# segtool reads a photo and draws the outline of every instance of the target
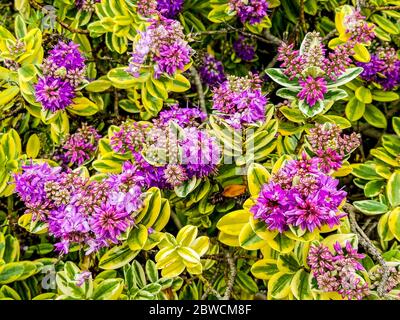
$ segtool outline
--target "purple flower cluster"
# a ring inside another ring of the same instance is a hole
[[[27,207],[27,212],[32,214],[34,219],[39,219],[48,224],[49,234],[57,238],[56,249],[62,253],[68,253],[71,244],[78,244],[85,248],[87,254],[113,244],[119,243],[119,236],[134,224],[134,217],[141,208],[143,196],[140,188],[133,179],[126,184],[121,183],[122,179],[115,175],[100,181],[91,180],[83,177],[73,172],[61,172],[61,168],[51,168],[47,163],[24,166],[22,172],[14,175],[16,191]]]
[[[318,167],[320,160],[316,158],[307,159],[304,153],[302,159],[298,160],[291,160],[272,177],[270,182],[264,185],[257,199],[256,203],[250,210],[256,219],[263,219],[267,225],[269,230],[277,230],[282,233],[290,226],[296,227],[313,232],[315,228],[320,228],[325,225],[332,227],[339,224],[339,219],[344,215],[339,213],[338,207],[346,197],[346,192],[337,189],[339,181],[334,179],[320,171]]]
[[[113,150],[118,153],[131,152],[133,159],[124,163],[122,176],[129,180],[135,177],[138,185],[147,187],[156,186],[162,188],[173,188],[194,177],[201,178],[214,173],[220,157],[220,151],[215,139],[209,136],[205,131],[201,131],[198,127],[207,116],[198,109],[190,108],[179,108],[175,105],[172,109],[161,112],[159,118],[153,120],[153,125],[150,129],[146,125],[140,126],[133,122],[123,124],[121,129],[113,134],[110,140]]]
[[[85,63],[85,59],[78,49],[79,45],[72,42],[67,43],[60,41],[49,53],[48,57],[44,60],[42,68],[43,76],[39,78],[38,82],[35,87],[35,92],[36,100],[41,103],[44,109],[54,112],[64,109],[72,104],[72,100],[75,96],[75,90],[85,79],[85,74],[86,70]]]
[[[102,1],[100,0],[75,0],[75,6],[84,11],[91,12],[92,12],[96,9],[95,8],[96,3],[100,3]]]
[[[239,128],[245,124],[251,124],[265,119],[265,110],[268,99],[261,93],[261,81],[257,74],[250,74],[249,76],[245,77],[228,76],[227,80],[213,90],[213,109],[218,111],[218,114],[226,120],[233,128]]]
[[[321,77],[314,78],[310,75],[303,79],[299,79],[299,83],[302,89],[298,94],[298,98],[307,102],[310,106],[314,106],[317,102],[324,99],[324,96],[327,91],[327,86],[326,88],[327,83],[325,79]]]
[[[282,44],[279,49],[278,61],[282,61],[281,67],[284,68],[284,73],[288,76],[290,80],[297,79],[302,90],[299,92],[298,97],[300,100],[304,100],[312,107],[319,101],[323,100],[324,96],[327,91],[327,80],[334,80],[344,72],[349,66],[351,62],[350,56],[353,52],[349,44],[338,46],[326,56],[326,49],[322,43],[322,39],[317,32],[313,32],[307,34],[302,44],[302,53],[298,50],[293,50],[293,44]]]
[[[207,115],[199,109],[195,108],[180,108],[179,105],[174,105],[168,110],[164,110],[160,112],[158,118],[153,120],[154,125],[158,127],[167,127],[172,120],[181,127],[197,127],[205,121],[207,117]]]
[[[157,0],[157,8],[160,13],[167,18],[173,19],[174,18],[182,11],[184,3],[184,0]]]
[[[141,15],[145,17],[149,17],[153,15],[157,14],[157,4],[158,6],[157,0],[137,0],[136,4],[137,8],[137,12]]]
[[[331,252],[328,247],[322,244],[318,245],[312,245],[310,248],[307,259],[313,275],[316,280],[319,289],[325,292],[337,292],[342,295],[342,297],[350,300],[355,299],[362,300],[369,292],[369,288],[367,283],[361,283],[361,277],[357,275],[357,271],[361,271],[365,269],[358,260],[363,259],[364,255],[359,253],[351,245],[348,241],[343,249],[337,241],[333,246],[335,253]]]
[[[313,152],[320,158],[320,168],[323,172],[328,173],[332,170],[338,170],[342,165],[343,159],[360,145],[360,134],[354,133],[349,135],[341,134],[343,132],[338,125],[330,123],[323,124],[316,124],[314,128],[310,129],[307,139]]]
[[[97,148],[97,142],[101,137],[98,133],[95,128],[84,123],[83,123],[81,127],[73,134],[68,137],[65,141],[62,147],[63,150],[55,157],[62,161],[64,165],[73,166],[71,165],[79,166],[81,165],[92,157]]]
[[[252,25],[259,23],[267,16],[268,2],[265,0],[229,0],[229,6],[232,11],[235,11],[240,20],[243,24],[248,23]]]
[[[399,286],[400,282],[400,270],[398,266],[388,266],[389,271],[389,275],[386,282],[385,289],[386,293],[389,293],[398,286]],[[370,289],[372,290],[378,287],[382,280],[383,274],[384,274],[384,270],[380,265],[378,268],[368,274],[371,281]]]
[[[190,57],[192,54],[192,50],[185,39],[182,26],[178,21],[165,18],[161,16],[158,20],[153,20],[150,26],[143,32],[139,33],[139,38],[133,45],[133,53],[128,67],[126,71],[135,77],[139,77],[142,67],[152,66],[156,79],[164,73],[170,76],[174,76],[177,71],[183,71],[185,66],[190,62]]]
[[[250,61],[254,59],[256,54],[255,43],[253,40],[242,35],[239,35],[238,39],[233,43],[233,48],[237,56],[243,60],[244,61]]]
[[[345,16],[344,21],[344,25],[346,29],[346,33],[350,36],[348,41],[352,43],[353,45],[357,43],[365,44],[370,42],[375,36],[374,29],[374,24],[368,24],[365,20],[366,17],[362,15],[360,11],[354,9],[351,14]]]
[[[379,47],[375,53],[371,55],[371,59],[370,62],[366,63],[357,62],[357,65],[364,69],[361,75],[361,78],[369,82],[374,82],[382,86],[383,90],[392,90],[400,85],[400,61],[397,54],[396,50],[393,48],[387,48]]]
[[[211,87],[213,87],[225,81],[226,77],[224,73],[224,68],[221,62],[216,59],[212,56],[208,54],[206,54],[203,59],[202,62],[201,66],[199,67],[199,71],[201,78],[203,82]]]
[[[113,150],[118,153],[136,152],[141,151],[142,147],[146,140],[146,135],[149,128],[148,124],[135,122],[131,121],[127,121],[120,125],[118,131],[114,132],[110,139],[110,143]]]

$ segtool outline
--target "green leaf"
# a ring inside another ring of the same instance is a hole
[[[394,236],[396,239],[400,241],[400,208],[395,208],[390,214],[388,218],[388,225],[391,232]]]
[[[147,278],[152,282],[157,282],[159,279],[158,272],[156,266],[156,264],[151,260],[147,260],[145,267]]]
[[[122,292],[124,285],[124,283],[122,279],[107,279],[103,281],[94,289],[93,296],[92,294],[91,299],[96,300],[117,300],[120,296]]]
[[[371,92],[368,88],[361,86],[357,88],[355,92],[355,97],[361,102],[365,104],[368,104],[372,102],[372,96]]]
[[[167,82],[167,88],[171,91],[181,93],[179,92],[184,92],[190,89],[191,85],[188,79],[181,74],[176,74],[174,79]]]
[[[297,99],[297,96],[300,91],[300,89],[286,88],[282,88],[278,90],[277,89],[276,95],[284,99],[293,100]],[[281,108],[280,107],[280,111],[282,108],[290,108],[286,106]]]
[[[85,91],[86,90],[90,92],[101,92],[105,91],[111,87],[111,82],[107,80],[98,79],[91,82],[85,87]]]
[[[261,279],[266,280],[270,279],[273,275],[279,272],[277,265],[277,261],[272,259],[263,259],[256,262],[252,265],[251,270],[252,274],[257,278]]]
[[[381,28],[385,31],[390,34],[398,34],[399,32],[399,28],[392,22],[388,19],[382,15],[378,14],[374,14],[371,16],[371,20],[375,23]]]
[[[254,231],[249,223],[245,224],[241,231],[239,235],[239,242],[241,247],[247,250],[256,250],[261,248],[267,245],[267,241],[263,239]]]
[[[254,196],[258,196],[259,193],[264,184],[268,183],[269,177],[270,179],[270,174],[267,169],[263,166],[257,163],[251,163],[248,169],[247,175],[248,187],[251,195]]]
[[[295,255],[291,252],[290,253],[284,254],[280,254],[277,261],[277,266],[280,272],[291,273],[296,273],[301,267]]]
[[[140,251],[132,251],[127,244],[120,246],[116,246],[109,250],[100,258],[99,265],[100,268],[105,270],[116,269],[120,268],[132,261]]]
[[[14,281],[18,280],[19,277],[23,275],[25,269],[23,264],[19,262],[12,262],[6,264],[2,266],[0,266],[0,284],[6,284],[14,282]]]
[[[387,213],[382,215],[379,220],[377,228],[378,234],[381,240],[384,241],[390,241],[395,237],[389,228],[389,226],[388,222],[391,212],[389,212]]]
[[[313,276],[301,268],[294,276],[291,282],[291,290],[293,294],[297,300],[313,300],[313,297],[310,286],[310,278]]]
[[[231,235],[238,236],[240,233],[242,229],[249,220],[250,213],[248,211],[244,210],[238,210],[229,213],[225,215],[218,221],[217,225],[216,225],[219,230],[229,235]]]
[[[148,236],[148,231],[146,227],[142,224],[139,224],[130,231],[129,236],[127,240],[128,245],[131,250],[141,250],[144,246],[147,240]]]
[[[288,106],[283,106],[278,109],[287,119],[293,122],[298,123],[303,123],[307,120],[306,119],[303,114],[299,109],[292,108]],[[283,89],[286,90],[288,89]]]
[[[367,105],[363,116],[366,121],[373,126],[379,128],[386,128],[387,124],[387,121],[385,115],[378,108],[373,105],[369,104],[370,105]]]
[[[114,86],[118,88],[126,88],[133,87],[139,83],[141,83],[146,82],[149,77],[150,77],[150,73],[148,72],[141,72],[139,77],[136,78],[132,76],[132,75],[125,71],[128,67],[120,67],[110,70],[107,75],[107,76]]]
[[[355,201],[353,204],[357,209],[366,215],[370,216],[371,215],[377,215],[385,213],[388,211],[388,207],[384,204],[374,200],[363,200],[361,201]]]
[[[67,108],[71,113],[82,116],[89,116],[93,115],[98,112],[98,108],[96,104],[88,99],[84,97],[78,97],[74,99],[73,100],[73,104]]]
[[[391,176],[388,181],[386,189],[387,191],[387,196],[390,203],[392,207],[395,207],[400,206],[400,171],[395,171]]]
[[[304,100],[299,100],[298,104],[299,108],[303,114],[310,118],[320,113],[324,110],[325,106],[323,101],[319,100],[312,106],[311,106]]]
[[[269,68],[271,69],[266,69],[266,73],[272,80],[281,85],[288,88],[297,89],[302,89],[299,85],[297,80],[291,80],[284,74],[282,69],[278,68]]]
[[[242,271],[238,271],[237,275],[235,279],[235,284],[236,284],[244,291],[250,294],[254,294],[258,292],[259,290],[257,284],[249,275]]]
[[[196,177],[194,176],[193,178],[185,182],[179,186],[175,187],[174,190],[177,196],[183,198],[184,198],[192,192],[197,186],[201,181],[197,181]]]
[[[26,153],[29,158],[36,158],[39,153],[41,145],[40,146],[40,141],[39,137],[35,134],[32,134],[28,140],[26,148]]]
[[[393,117],[392,120],[393,129],[398,136],[400,136],[400,117]]]
[[[3,106],[9,103],[19,92],[19,88],[17,86],[14,86],[10,87],[1,92],[0,93],[0,106]]]
[[[234,17],[227,14],[228,4],[222,4],[224,5],[219,5],[211,10],[208,15],[208,19],[213,22],[218,23],[220,23],[228,21]]]
[[[346,71],[334,81],[330,80],[329,82],[328,80],[327,87],[328,89],[338,87],[343,85],[351,81],[357,77],[363,70],[364,69],[360,67],[356,67],[354,68],[350,68],[346,69]]]
[[[355,97],[352,97],[347,104],[346,107],[345,111],[347,119],[348,119],[353,122],[358,120],[363,116],[365,109],[365,104]]]
[[[286,274],[282,272],[280,272],[272,276],[268,282],[268,296],[277,299],[282,299],[286,298],[289,294],[291,289],[290,285],[293,277],[293,274]]]
[[[341,89],[330,89],[325,93],[324,98],[324,100],[328,102],[329,101],[335,101],[343,99],[347,97],[348,95],[346,91]]]
[[[391,91],[387,91],[376,90],[372,91],[372,99],[376,101],[384,102],[388,102],[395,101],[400,99],[399,95],[396,93]]]

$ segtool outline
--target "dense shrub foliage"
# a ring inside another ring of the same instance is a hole
[[[0,299],[120,299],[214,300],[219,299],[315,299],[400,299],[400,62],[400,1],[394,0],[36,0],[3,0],[0,8]]]

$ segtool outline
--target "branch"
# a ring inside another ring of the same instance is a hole
[[[119,116],[119,102],[118,91],[115,87],[114,90],[114,114],[117,119]]]
[[[236,277],[237,272],[234,260],[230,252],[227,252],[226,255],[227,262],[229,266],[230,271],[229,273],[229,277],[227,283],[227,287],[224,295],[222,299],[223,300],[229,300],[230,297],[233,289],[234,281]]]
[[[195,67],[191,66],[190,69],[191,75],[193,76],[197,90],[197,91],[199,98],[200,109],[205,113],[207,114],[207,109],[206,109],[204,92],[199,74]]]
[[[22,107],[18,107],[12,111],[8,114],[0,118],[0,121],[2,121],[9,118],[14,116],[22,112],[25,109]]]
[[[375,260],[380,264],[383,270],[382,277],[377,288],[377,292],[379,296],[384,298],[386,295],[386,284],[389,278],[390,270],[386,262],[380,253],[362,229],[357,223],[355,215],[359,211],[355,207],[350,204],[346,203],[343,207],[349,214],[350,225],[353,232],[359,235],[359,239],[360,243],[364,248],[368,252],[372,255]]]
[[[89,32],[88,30],[78,29],[73,28],[69,25],[64,22],[57,16],[56,17],[56,21],[64,28],[69,31],[73,33],[85,34],[89,34]],[[29,0],[30,4],[36,9],[41,11],[45,14],[50,13],[45,7],[33,0]]]
[[[369,6],[365,7],[365,8],[377,11],[390,10],[400,10],[400,6]]]
[[[199,279],[204,283],[207,288],[207,289],[205,293],[202,297],[202,300],[205,300],[205,296],[206,298],[209,291],[210,292],[219,300],[223,300],[223,298],[219,292],[215,290],[207,279],[206,279],[201,275],[199,275]]]
[[[263,34],[265,38],[266,39],[270,41],[270,43],[272,43],[278,45],[278,46],[282,44],[283,42],[282,40],[278,38],[273,35],[268,31],[265,31]]]
[[[306,25],[304,9],[305,3],[304,3],[305,1],[304,0],[300,0],[300,10],[299,21],[301,26],[304,31],[306,31]]]
[[[332,30],[322,38],[322,41],[324,41],[328,40],[334,36],[335,34],[336,36],[337,30],[335,29],[333,30]]]

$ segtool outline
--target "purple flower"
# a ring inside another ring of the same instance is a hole
[[[208,85],[212,87],[221,83],[226,80],[222,63],[209,54],[206,54],[203,59],[201,66],[199,67],[199,71],[202,81]]]
[[[157,13],[157,0],[137,0],[136,4],[137,8],[137,12],[141,15],[145,17],[148,17]]]
[[[207,176],[215,171],[220,158],[220,150],[214,138],[210,136],[205,132],[193,127],[184,129],[184,138],[181,143],[182,151],[182,159],[181,163],[185,166],[187,173],[190,178],[194,176],[201,178]]]
[[[155,70],[155,75],[158,77],[162,73],[166,73],[171,76],[175,74],[177,70],[183,71],[185,65],[190,62],[190,51],[185,42],[181,41],[176,41],[175,43],[168,45],[169,44],[162,45],[159,49],[159,53],[154,57],[154,61],[158,63],[157,64]]]
[[[245,61],[250,61],[254,59],[256,54],[255,45],[254,41],[242,35],[239,35],[238,39],[233,43],[233,47],[235,52],[238,57]]]
[[[286,218],[285,214],[284,214],[288,207],[286,199],[287,199],[287,192],[281,188],[278,184],[272,183],[268,184],[265,184],[260,192],[256,203],[250,210],[253,214],[255,219],[261,219],[265,221],[268,226],[269,230],[277,230],[280,232],[284,232],[287,228]]]
[[[116,244],[119,242],[117,238],[120,234],[126,231],[133,224],[133,220],[129,213],[123,208],[119,206],[112,205],[109,203],[102,203],[100,206],[95,208],[95,212],[90,221],[91,228],[95,234],[97,238],[106,240]]]
[[[312,32],[306,34],[301,46],[301,54],[299,50],[293,50],[293,44],[289,44],[283,43],[278,49],[278,61],[281,61],[281,67],[284,68],[283,72],[288,76],[290,80],[299,79],[300,86],[304,87],[313,83],[318,87],[318,92],[321,91],[320,87],[326,87],[326,80],[335,80],[350,66],[352,59],[349,57],[354,54],[353,48],[354,44],[353,42],[346,43],[335,47],[334,52],[329,52],[326,58],[326,48],[322,43],[322,39],[318,32]],[[307,96],[315,90],[311,88],[305,91],[303,95]],[[320,75],[310,76],[310,68]],[[311,102],[319,100],[310,97]]]
[[[157,8],[160,13],[164,16],[171,19],[176,17],[182,10],[183,8],[184,0],[157,0]]]
[[[184,67],[190,62],[190,57],[193,53],[185,38],[182,25],[177,21],[160,16],[157,20],[151,20],[151,23],[144,32],[140,32],[140,37],[133,43],[133,51],[127,71],[134,77],[139,77],[141,68],[145,66],[153,68],[155,77],[158,78],[164,73],[173,77],[178,70],[183,71]]]
[[[135,152],[141,151],[146,140],[146,133],[148,129],[148,125],[136,122],[130,121],[125,121],[120,127],[119,131],[114,132],[110,139],[110,144],[113,150],[118,153]]]
[[[308,255],[307,260],[313,275],[317,282],[318,289],[327,292],[337,292],[342,295],[343,298],[360,300],[369,294],[369,290],[368,283],[362,283],[360,278],[356,272],[365,270],[358,260],[364,258],[364,255],[360,254],[351,246],[350,242],[346,242],[344,249],[337,241],[334,245],[334,252],[331,252],[328,247],[322,244],[316,245],[311,245]]]
[[[129,65],[126,71],[136,78],[140,76],[140,68],[144,65],[147,58],[150,52],[151,48],[151,34],[148,32],[139,32],[140,38],[133,46],[133,50]]]
[[[376,54],[372,54],[370,62],[366,63],[356,62],[357,66],[363,67],[363,71],[361,74],[361,78],[369,82],[374,82],[382,86],[384,90],[392,90],[396,87],[400,85],[400,61],[398,58],[396,51],[392,48],[384,48],[382,47],[377,49]]]
[[[252,25],[256,24],[261,22],[266,15],[267,17],[267,12],[268,4],[266,0],[229,0],[229,6],[232,11],[236,11],[237,15],[242,23],[248,23]]]
[[[143,202],[141,189],[138,185],[134,185],[126,192],[116,191],[112,191],[109,197],[109,201],[111,205],[116,206],[120,209],[124,209],[128,214],[139,211],[143,206]]]
[[[337,189],[338,181],[320,171],[318,167],[320,160],[316,157],[307,160],[304,153],[302,159],[289,161],[286,165],[271,177],[271,181],[263,186],[255,205],[250,210],[256,219],[263,219],[270,230],[277,230],[280,232],[287,230],[289,226],[299,227],[310,232],[325,225],[332,227],[340,223],[339,219],[344,215],[338,213],[338,207],[346,196],[345,192]]]
[[[80,287],[85,283],[85,281],[92,278],[92,275],[90,271],[83,271],[79,273],[78,273],[75,278],[76,284],[79,288]]]
[[[45,189],[46,183],[57,180],[57,175],[60,171],[62,169],[58,167],[54,168],[50,167],[47,163],[37,164],[30,163],[32,164],[22,166],[23,172],[14,174],[15,186],[15,190],[26,205],[36,206],[47,201],[46,196],[46,191]]]
[[[95,9],[95,4],[101,2],[101,0],[75,0],[75,5],[80,9],[84,11],[91,12],[93,12]]]
[[[53,49],[49,51],[49,55],[47,60],[59,68],[64,67],[67,71],[84,68],[85,66],[85,59],[79,50],[79,45],[71,41],[68,44],[64,42],[60,41]]]
[[[180,108],[179,105],[173,105],[169,110],[165,110],[161,111],[157,119],[154,119],[153,122],[156,126],[161,127],[165,127],[169,126],[170,122],[172,121],[179,125],[180,127],[184,128],[190,126],[198,126],[206,120],[207,116],[204,112],[197,108]]]
[[[167,183],[173,187],[179,186],[180,185],[187,180],[188,180],[188,175],[187,177],[186,169],[182,166],[178,164],[168,164],[165,168],[163,174],[164,172],[164,177]]]
[[[82,165],[83,163],[91,158],[96,150],[97,146],[96,145],[101,136],[97,132],[93,127],[83,124],[82,127],[77,130],[77,132],[68,137],[62,147],[63,151],[61,151],[57,158],[61,159],[65,165],[74,164],[78,166]]]
[[[213,109],[217,110],[224,119],[234,128],[239,128],[244,124],[251,124],[265,119],[265,109],[267,102],[267,98],[262,94],[259,76],[250,74],[248,77],[241,77],[229,76],[227,81],[223,82],[221,85],[213,90]]]
[[[315,78],[311,76],[307,76],[304,80],[299,78],[299,83],[302,89],[297,95],[299,99],[306,101],[308,105],[313,106],[319,101],[324,100],[324,95],[327,91],[327,84],[326,80],[321,77]]]
[[[57,251],[63,254],[68,253],[70,244],[73,243],[78,243],[84,245],[90,237],[91,226],[90,227],[87,215],[76,207],[72,205],[68,205],[68,206],[55,209],[52,211],[48,219],[49,233],[59,239],[59,242],[55,244]]]
[[[41,103],[44,109],[49,110],[55,112],[59,110],[63,110],[72,104],[72,100],[75,96],[75,92],[71,84],[58,78],[48,77],[41,77],[35,87],[35,93],[36,101]]]

